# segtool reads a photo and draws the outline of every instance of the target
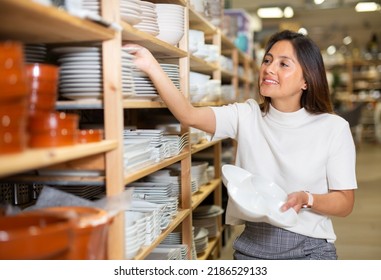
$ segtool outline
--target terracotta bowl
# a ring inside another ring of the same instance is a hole
[[[7,154],[18,153],[23,151],[26,149],[28,138],[28,134],[24,131],[26,131],[25,127],[21,127],[11,128],[0,128],[0,154]]]
[[[27,104],[26,100],[18,100],[14,102],[0,102],[0,129],[3,128],[15,128],[20,126],[26,127],[27,116],[28,116]]]
[[[17,67],[18,67],[24,63],[24,54],[23,45],[21,42],[8,40],[9,41],[0,41],[0,61],[3,63],[0,63],[0,72],[4,70],[11,69]]]
[[[101,209],[91,207],[71,206],[64,207],[54,207],[41,209],[44,211],[56,214],[60,216],[71,218],[75,221],[73,246],[68,255],[68,259],[90,259],[95,260],[106,259],[107,249],[107,240],[110,221],[107,215],[107,212]]]
[[[28,93],[28,88],[26,72],[24,66],[24,56],[23,45],[21,42],[13,41],[2,41],[0,44],[0,90],[1,88],[0,101],[5,100],[18,98],[26,96]]]
[[[0,101],[16,99],[21,98],[26,98],[29,93],[29,89],[27,81],[25,74],[22,69],[15,69],[11,71],[0,71],[0,89],[1,87]]]
[[[59,67],[55,65],[40,63],[36,63],[32,64],[26,64],[26,71],[28,79],[32,80],[36,80],[53,81],[57,82],[59,75]]]
[[[77,131],[78,135],[78,140],[77,138],[78,143],[89,143],[102,141],[103,137],[103,130],[101,129],[83,129]]]
[[[56,97],[58,90],[58,85],[56,81],[50,80],[29,80],[29,84],[31,92],[46,95],[55,95]]]
[[[29,135],[28,147],[34,148],[55,147],[68,146],[77,144],[77,134],[73,131],[69,131],[65,129],[54,129],[49,131],[41,132],[30,132]]]
[[[71,133],[75,134],[78,128],[79,119],[79,115],[75,114],[69,114],[62,112],[51,112],[49,113],[39,113],[29,117],[28,130],[31,132],[44,132],[54,130],[60,130],[65,129],[69,132],[67,134]]]
[[[21,259],[28,260],[33,259],[37,260],[58,259],[66,259],[71,246],[73,225],[71,220],[65,217],[52,215],[47,213],[30,213],[27,215],[5,216],[0,217],[0,259]]]
[[[29,105],[29,114],[34,114],[39,111],[49,111],[45,113],[50,113],[54,111],[55,110],[57,97],[55,94],[46,95],[38,93],[32,92],[30,96]]]

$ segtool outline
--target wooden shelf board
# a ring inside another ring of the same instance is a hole
[[[160,101],[147,101],[129,100],[124,100],[123,103],[123,108],[127,109],[144,108],[167,108],[166,104],[164,102]]]
[[[165,42],[145,32],[139,30],[127,23],[123,21],[120,23],[123,29],[122,34],[122,39],[125,43],[129,42],[133,42],[149,49],[154,55],[157,59],[164,58],[175,58],[175,57],[179,58],[188,56],[187,52]]]
[[[177,214],[174,218],[169,226],[164,230],[162,232],[158,238],[149,246],[145,246],[141,248],[137,255],[133,258],[136,260],[142,260],[146,258],[151,252],[154,248],[158,246],[168,235],[170,233],[188,216],[190,215],[190,211],[191,210],[188,209],[184,210],[179,210]]]
[[[26,43],[55,43],[78,42],[91,42],[107,40],[113,38],[116,32],[112,29],[103,26],[94,22],[76,17],[69,14],[64,10],[49,6],[45,6],[35,2],[26,0],[0,0],[0,35],[5,38],[22,41]]]
[[[56,104],[56,109],[58,110],[73,109],[71,110],[80,109],[102,109],[103,107],[103,102],[100,100],[74,100],[70,101],[57,101]]]
[[[0,156],[0,176],[3,177],[26,171],[43,167],[59,163],[105,152],[115,149],[118,145],[117,141],[109,140],[105,140],[98,143],[81,144],[70,146],[55,148],[51,148],[29,149],[20,153]]]
[[[193,55],[190,55],[190,67],[191,71],[201,72],[203,73],[207,73],[215,71],[218,69],[218,65],[215,63],[209,63],[202,59]]]
[[[193,154],[208,148],[212,146],[213,146],[221,141],[222,140],[218,140],[214,141],[204,141],[198,144],[195,144],[191,146],[191,153]]]
[[[70,186],[86,186],[90,185],[99,186],[105,186],[105,176],[51,176],[29,175],[22,175],[17,175],[5,178],[0,182],[13,183],[28,183],[45,184],[49,185]]]
[[[125,176],[124,183],[126,185],[135,181],[152,173],[168,166],[184,159],[188,157],[190,153],[186,152],[183,152],[178,155],[164,160],[158,163],[151,165],[148,166],[139,170],[139,171],[128,174]]]
[[[195,193],[192,196],[192,210],[194,210],[199,206],[201,202],[205,200],[205,198],[209,196],[220,184],[221,183],[221,179],[213,179],[213,180],[208,183],[208,184],[201,186],[199,190]]]
[[[221,33],[221,51],[223,52],[228,50],[230,51],[236,48],[232,40],[229,39],[226,35]]]
[[[204,31],[206,37],[210,34],[215,34],[217,31],[217,27],[211,24],[210,22],[197,12],[191,7],[189,7],[189,25],[190,29],[194,29]]]

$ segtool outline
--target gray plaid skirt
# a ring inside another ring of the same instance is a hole
[[[233,247],[235,251],[234,254],[234,259],[239,260],[252,260],[256,259],[279,260],[335,260],[337,259],[336,249],[334,244],[329,242],[325,239],[314,238],[291,232],[287,230],[264,223],[260,223],[246,222],[245,228],[241,235],[234,241]]]

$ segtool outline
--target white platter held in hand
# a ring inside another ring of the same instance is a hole
[[[222,167],[223,179],[224,183],[228,190],[229,197],[233,200],[234,204],[242,214],[242,219],[253,222],[266,222],[275,226],[286,227],[291,227],[296,225],[297,221],[297,212],[292,208],[284,212],[280,209],[287,199],[287,195],[285,191],[273,182],[269,181],[262,177],[253,174],[239,167],[232,165],[225,165]]]

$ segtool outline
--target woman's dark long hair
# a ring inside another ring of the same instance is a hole
[[[307,89],[303,91],[300,102],[301,107],[304,107],[308,112],[313,114],[328,113],[332,113],[333,109],[330,97],[328,84],[323,59],[320,50],[316,44],[308,37],[299,33],[293,32],[288,30],[284,30],[273,35],[269,40],[265,48],[265,55],[269,52],[273,45],[279,41],[285,40],[290,42],[293,46],[298,60],[301,66],[305,80],[307,85]],[[264,113],[268,112],[271,101],[271,97],[264,97],[261,95],[263,102],[260,107]]]

